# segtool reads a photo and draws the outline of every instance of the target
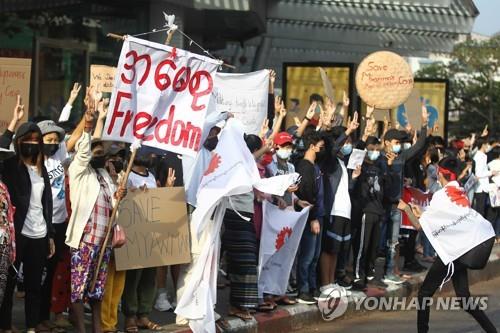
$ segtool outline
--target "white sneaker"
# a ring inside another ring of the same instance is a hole
[[[168,311],[172,309],[172,305],[170,303],[167,298],[167,294],[165,293],[160,293],[157,297],[154,307],[157,310],[161,312]]]
[[[345,296],[346,297],[350,296],[352,293],[351,291],[341,286],[340,286],[336,283],[334,284],[333,284],[332,288],[339,291],[340,292],[340,296],[343,297]]]

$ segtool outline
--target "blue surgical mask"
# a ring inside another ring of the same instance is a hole
[[[406,141],[403,145],[403,150],[407,150],[412,146],[411,143],[407,142]]]
[[[368,151],[367,154],[368,158],[372,161],[374,161],[378,159],[380,155],[380,151],[376,150],[374,151]]]
[[[399,144],[395,144],[397,145],[393,145],[392,148],[393,153],[394,153],[398,154],[401,150],[401,145]]]
[[[345,144],[341,149],[341,153],[345,156],[350,155],[352,152],[352,144]]]

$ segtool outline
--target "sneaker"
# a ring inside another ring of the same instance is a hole
[[[165,293],[160,293],[157,298],[155,303],[154,306],[155,309],[161,312],[168,311],[172,309],[172,305],[170,303],[167,298],[167,294]]]
[[[370,281],[370,285],[371,285],[378,288],[382,288],[384,289],[388,287],[388,285],[379,279],[372,279],[374,280]]]
[[[361,279],[357,279],[353,282],[352,289],[358,291],[362,291],[366,289],[367,287],[366,283],[362,280]]]
[[[398,285],[404,283],[404,279],[403,281],[399,276],[393,274],[389,274],[384,277],[383,282],[390,283]]]
[[[304,304],[311,305],[316,303],[316,300],[312,297],[310,293],[300,293],[297,299],[297,302],[301,304]]]
[[[422,272],[426,270],[426,267],[422,265],[416,261],[412,261],[406,265],[405,264],[403,269],[407,271],[419,273]]]
[[[352,292],[343,287],[336,283],[334,284],[333,284],[332,288],[339,291],[340,292],[340,296],[342,297],[346,296],[345,297],[351,296]]]
[[[374,279],[376,277],[373,275],[368,275],[367,278],[368,281],[370,281]]]
[[[322,294],[320,290],[315,289],[312,295],[315,300],[317,301],[321,296],[321,294]]]
[[[298,290],[292,286],[290,285],[288,285],[286,292],[286,296],[292,297],[296,297],[298,294]]]
[[[342,287],[348,290],[352,288],[352,280],[350,279],[346,276],[345,276],[342,278],[337,280],[337,284]]]

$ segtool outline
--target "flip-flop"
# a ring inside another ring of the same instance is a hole
[[[138,333],[139,331],[139,329],[137,325],[133,325],[125,327],[125,333]]]
[[[228,314],[231,316],[236,317],[244,321],[250,321],[254,318],[253,317],[249,312],[248,310],[234,309],[230,309]]]
[[[138,327],[140,329],[142,329],[154,331],[161,331],[163,330],[161,326],[156,323],[155,323],[148,319],[148,322],[145,324],[139,324]],[[139,320],[140,322],[140,319]]]
[[[282,305],[293,305],[297,304],[297,301],[291,299],[287,296],[282,296],[284,297],[278,297],[280,298],[276,300],[277,304]]]

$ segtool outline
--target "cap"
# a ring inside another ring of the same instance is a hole
[[[41,131],[42,135],[45,135],[51,133],[57,133],[61,142],[64,139],[65,133],[64,129],[58,126],[57,126],[55,122],[51,120],[44,120],[46,121],[42,121],[37,124]]]
[[[384,141],[398,140],[402,141],[405,139],[406,135],[407,134],[403,134],[402,131],[400,131],[396,129],[389,129],[384,136]]]
[[[293,143],[293,137],[287,132],[279,132],[275,137],[274,139],[274,143],[277,145],[281,145],[280,146],[288,143],[291,144]]]
[[[19,138],[20,138],[31,132],[35,132],[40,134],[41,136],[41,131],[37,124],[32,122],[26,122],[22,124],[21,124],[17,130],[15,135],[16,139]]]

